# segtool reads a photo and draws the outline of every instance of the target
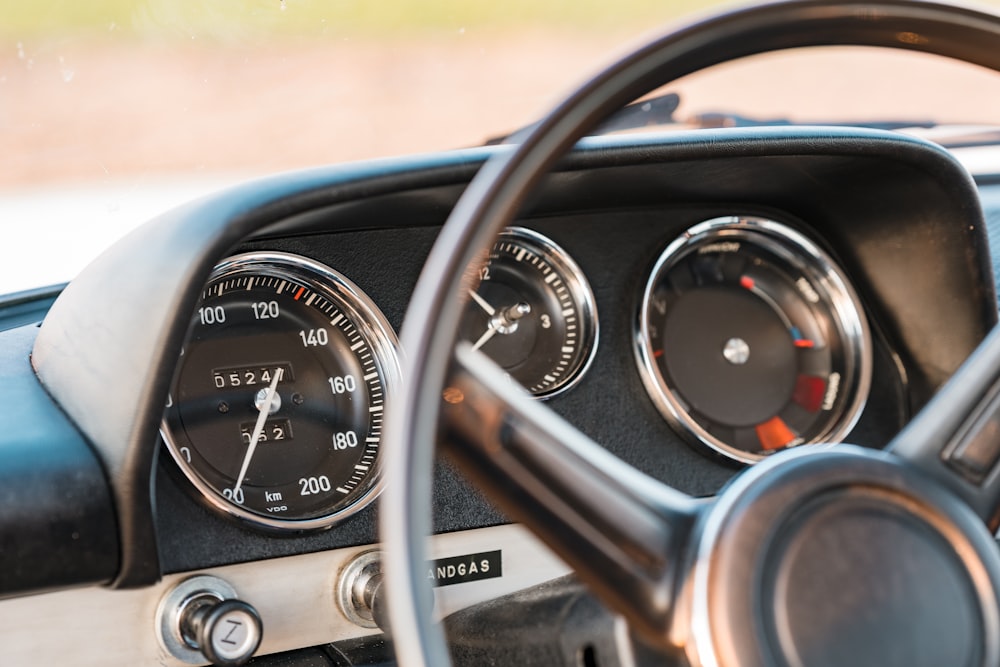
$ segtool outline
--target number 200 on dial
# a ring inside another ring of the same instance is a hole
[[[358,287],[330,268],[302,257],[283,253],[250,253],[231,258],[214,269],[191,322],[161,430],[169,450],[183,473],[212,506],[261,527],[298,530],[326,527],[371,502],[380,488],[380,447],[384,407],[398,380],[397,342],[393,331],[379,310]]]

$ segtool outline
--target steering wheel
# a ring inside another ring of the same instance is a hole
[[[995,330],[922,412],[881,452],[846,445],[778,454],[744,472],[712,502],[698,502],[632,469],[516,388],[482,354],[455,344],[465,290],[476,283],[470,267],[515,215],[534,185],[579,138],[622,105],[661,85],[714,64],[774,50],[817,45],[883,46],[933,53],[1000,70],[1000,17],[974,10],[909,0],[795,0],[734,11],[684,27],[643,47],[592,79],[542,120],[518,146],[491,159],[466,190],[434,246],[412,298],[402,337],[407,384],[387,420],[388,483],[381,512],[393,635],[401,663],[441,667],[450,663],[442,632],[423,611],[431,607],[431,593],[424,582],[434,446],[442,432],[461,468],[511,517],[524,523],[569,564],[594,593],[650,642],[697,665],[995,665],[1000,663],[1000,553],[990,531],[1000,514],[1000,334]]]

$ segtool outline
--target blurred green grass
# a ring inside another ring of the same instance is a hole
[[[495,29],[499,30],[545,28],[604,31],[643,25],[652,26],[718,3],[705,0],[288,0],[0,0],[0,36],[23,38],[42,35],[92,35],[183,37],[196,36],[225,38],[227,34],[253,33],[304,36],[368,33],[376,34]]]
[[[732,0],[0,0],[0,40],[9,42],[38,37],[89,37],[109,41],[133,38],[247,42],[256,37],[325,38],[359,35],[382,37],[447,32],[541,30],[563,30],[610,32],[650,28],[715,7],[735,6],[741,0]],[[1000,0],[978,0],[983,6],[1000,8]]]

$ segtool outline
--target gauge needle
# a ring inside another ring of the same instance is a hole
[[[264,399],[261,403],[259,409],[260,411],[256,421],[247,452],[244,458],[240,472],[237,478],[236,484],[233,490],[233,496],[235,499],[237,493],[241,488],[243,480],[246,474],[267,419],[270,412],[270,408],[276,392],[276,388],[284,371],[279,367],[276,371]]]
[[[495,315],[495,309],[477,293],[470,289],[469,292],[472,298],[485,312],[491,316]]]
[[[494,327],[492,321],[487,330],[475,343],[472,348],[473,350],[477,350],[481,348],[487,342],[497,333],[497,329]]]

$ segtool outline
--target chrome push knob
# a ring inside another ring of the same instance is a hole
[[[239,666],[248,662],[259,647],[263,633],[262,621],[253,606],[237,598],[236,592],[227,582],[212,576],[198,576],[180,582],[161,601],[158,611],[158,625],[160,644],[173,656],[190,664],[203,664],[207,661],[221,667]]]
[[[387,616],[384,612],[383,578],[381,564],[381,554],[377,551],[367,551],[359,554],[341,570],[337,590],[337,597],[340,608],[348,620],[363,628],[381,628],[384,632],[388,632]]]
[[[262,623],[258,614],[252,606],[240,600],[222,600],[212,593],[205,593],[190,600],[180,614],[180,628],[182,637],[189,647],[201,652],[211,664],[221,667],[242,666],[252,657],[259,646],[262,636]]]

